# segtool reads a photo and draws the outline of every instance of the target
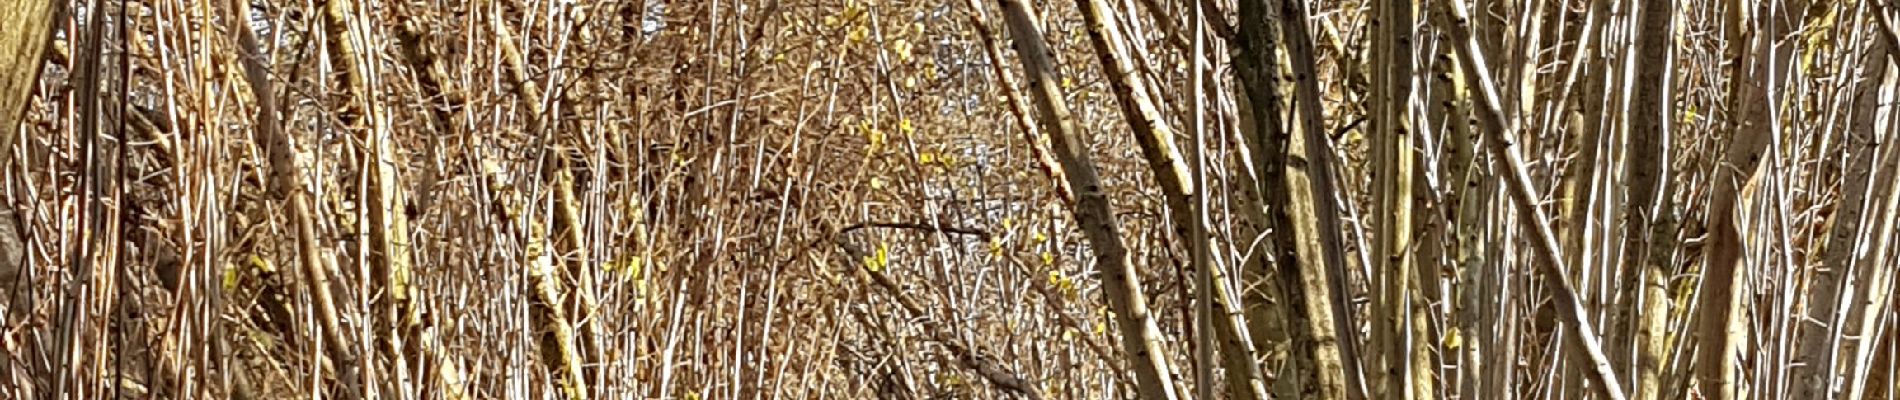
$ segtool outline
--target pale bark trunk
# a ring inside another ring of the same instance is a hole
[[[1876,192],[1869,201],[1870,206],[1878,206],[1870,222],[1870,247],[1858,257],[1859,268],[1854,280],[1865,286],[1849,304],[1844,326],[1844,336],[1854,338],[1843,344],[1842,355],[1849,357],[1842,368],[1845,386],[1841,398],[1852,400],[1863,400],[1874,348],[1881,332],[1877,327],[1893,294],[1895,267],[1890,262],[1890,252],[1900,233],[1900,151],[1900,147],[1888,145],[1881,150],[1886,153],[1876,171],[1873,182]],[[1895,128],[1893,103],[1896,96],[1896,81],[1900,81],[1900,72],[1892,65],[1888,65],[1884,86],[1887,92],[1881,103],[1876,130],[1891,133]],[[1871,62],[1875,64],[1887,64],[1883,62]]]
[[[564,153],[550,156],[542,168],[543,173],[554,176],[556,236],[552,236],[536,221],[522,221],[529,233],[531,278],[537,294],[544,297],[538,301],[547,302],[544,307],[535,309],[542,326],[553,339],[543,342],[543,353],[551,371],[557,372],[564,383],[563,388],[569,398],[580,399],[589,397],[585,357],[597,355],[601,334],[598,320],[590,315],[598,308],[593,297],[591,273],[586,270],[585,241],[580,235],[571,179],[567,177],[560,160],[566,157]],[[547,105],[540,89],[528,78],[524,55],[514,43],[514,34],[499,20],[494,20],[496,40],[506,66],[509,78],[521,100],[527,103],[527,126],[532,130],[547,129],[543,112]],[[555,267],[554,256],[577,255],[581,258],[564,270]],[[571,297],[562,283],[571,277],[576,283]],[[548,249],[544,241],[551,237],[556,239],[554,245],[558,250]],[[564,309],[577,310],[571,320]],[[576,328],[573,321],[584,321],[585,325]]]
[[[1429,365],[1414,365],[1415,340],[1424,335],[1411,324],[1411,293],[1414,285],[1412,249],[1413,229],[1412,218],[1414,159],[1410,106],[1413,68],[1412,49],[1412,29],[1416,22],[1414,4],[1408,0],[1390,0],[1376,4],[1374,49],[1372,83],[1372,135],[1377,225],[1373,253],[1374,279],[1378,284],[1371,334],[1381,360],[1376,378],[1382,398],[1410,399],[1433,392]]]
[[[419,20],[409,20],[400,26],[396,35],[405,57],[425,93],[445,103],[429,105],[429,125],[436,137],[452,134],[451,124],[455,114],[463,105],[463,97],[439,59],[439,51],[428,37],[429,27],[422,26]],[[418,348],[431,364],[428,373],[434,374],[430,380],[440,387],[444,396],[453,400],[465,399],[469,395],[463,373],[454,357],[446,352],[434,327],[419,318],[419,307],[412,307],[405,317],[416,342],[413,348]],[[419,209],[428,209],[433,203],[433,184],[440,177],[432,174],[424,179],[418,191],[422,197],[414,201]],[[440,142],[431,137],[429,151],[431,159],[438,153]],[[396,2],[394,6],[401,10],[408,3]],[[394,219],[407,219],[403,214],[395,214]],[[393,200],[392,204],[402,205],[402,200]],[[417,301],[412,297],[409,301],[413,305]]]
[[[1130,359],[1141,396],[1146,399],[1178,399],[1161,333],[1152,316],[1140,287],[1139,277],[1120,235],[1120,228],[1088,151],[1087,136],[1075,120],[1053,77],[1054,67],[1050,52],[1026,5],[1020,0],[999,0],[1000,4],[1013,37],[1020,60],[1024,65],[1043,129],[1052,139],[1056,155],[1076,195],[1076,203],[1072,211],[1094,250],[1097,270],[1101,273],[1105,293],[1121,332],[1124,347],[1131,355]]]
[[[1609,63],[1602,57],[1601,29],[1608,17],[1609,0],[1596,0],[1591,2],[1567,75],[1551,110],[1552,118],[1563,122],[1575,152],[1567,164],[1560,214],[1561,222],[1567,225],[1562,233],[1573,276],[1578,282],[1579,295],[1589,310],[1603,310],[1597,305],[1604,301],[1594,278],[1602,273],[1592,267],[1598,263],[1597,254],[1603,245],[1598,238],[1605,229],[1601,211],[1605,205],[1606,169],[1600,166],[1606,137],[1600,129],[1603,116],[1604,83]],[[1584,380],[1575,378],[1582,375],[1584,366],[1578,362],[1564,362],[1567,376],[1563,393],[1581,393]]]
[[[1233,60],[1242,89],[1239,95],[1247,109],[1241,113],[1252,118],[1249,131],[1242,134],[1255,161],[1257,186],[1272,216],[1265,219],[1272,234],[1273,253],[1286,317],[1284,321],[1290,333],[1294,375],[1277,388],[1281,397],[1333,399],[1356,399],[1365,396],[1357,383],[1357,373],[1346,368],[1356,365],[1356,357],[1349,356],[1338,318],[1345,318],[1335,299],[1343,284],[1337,284],[1329,273],[1343,271],[1343,255],[1329,252],[1339,249],[1337,222],[1330,186],[1323,189],[1313,185],[1330,183],[1330,172],[1323,169],[1323,154],[1316,158],[1305,143],[1311,140],[1288,133],[1286,121],[1306,118],[1306,103],[1293,113],[1286,113],[1286,83],[1280,68],[1290,63],[1298,74],[1301,60],[1282,60],[1278,56],[1283,30],[1290,32],[1297,28],[1284,24],[1286,11],[1304,9],[1288,2],[1276,9],[1270,1],[1242,1],[1239,5],[1240,23]],[[1287,42],[1289,53],[1305,51],[1310,60],[1311,42]],[[1318,115],[1311,115],[1310,124],[1300,127],[1304,133],[1317,125]]]
[[[1842,397],[1849,400],[1862,400],[1870,397],[1869,382],[1873,382],[1873,392],[1882,393],[1891,390],[1892,383],[1879,379],[1873,371],[1879,371],[1874,355],[1884,332],[1891,347],[1892,327],[1884,331],[1879,328],[1882,314],[1888,312],[1895,285],[1895,265],[1887,264],[1896,241],[1900,240],[1900,209],[1900,148],[1888,144],[1882,166],[1877,167],[1875,183],[1885,182],[1870,204],[1884,204],[1877,212],[1878,224],[1872,228],[1874,244],[1870,250],[1862,254],[1858,262],[1866,266],[1857,277],[1857,281],[1867,285],[1848,312],[1846,323],[1847,335],[1856,338],[1843,352],[1853,357],[1846,366],[1844,379],[1848,384]],[[1883,13],[1876,17],[1880,45],[1874,45],[1881,55],[1870,54],[1867,63],[1886,65],[1881,104],[1876,112],[1876,131],[1892,132],[1900,125],[1900,112],[1892,105],[1900,95],[1900,65],[1893,64],[1900,56],[1895,54],[1895,46],[1900,46],[1900,35],[1891,19]],[[1882,356],[1891,358],[1893,350],[1890,346]],[[1871,60],[1882,55],[1886,63]]]
[[[27,106],[31,103],[33,90],[38,81],[45,49],[49,41],[56,2],[49,0],[12,0],[0,6],[0,24],[9,27],[0,31],[0,169],[7,168],[12,164],[13,149]],[[25,249],[13,211],[9,205],[7,210],[0,210],[0,288],[13,288],[24,264]],[[4,297],[0,297],[0,301],[9,304],[21,304]],[[26,315],[14,311],[13,315]]]
[[[1880,85],[1887,70],[1887,65],[1881,61],[1888,50],[1886,41],[1876,40],[1862,58],[1846,143],[1852,149],[1843,181],[1840,209],[1834,214],[1824,248],[1818,258],[1820,264],[1812,275],[1807,297],[1806,328],[1814,329],[1801,331],[1794,355],[1793,380],[1795,399],[1832,399],[1836,393],[1836,362],[1846,323],[1847,307],[1857,290],[1848,280],[1856,275],[1856,268],[1877,267],[1860,263],[1855,254],[1867,243],[1861,239],[1871,232],[1863,230],[1874,169],[1891,134],[1876,128],[1880,95]]]
[[[389,359],[390,377],[385,390],[398,391],[413,385],[407,358],[419,318],[411,290],[411,258],[407,218],[403,211],[403,196],[396,172],[399,168],[391,141],[393,137],[387,112],[377,101],[372,80],[378,74],[362,48],[371,41],[370,31],[356,15],[354,3],[349,0],[332,0],[327,5],[325,19],[334,68],[343,74],[343,93],[347,99],[346,129],[363,129],[367,151],[357,157],[366,164],[363,173],[368,175],[366,207],[371,250],[372,279],[385,295],[377,301],[376,330],[382,337],[378,344]]]
[[[1701,343],[1696,364],[1696,373],[1703,396],[1719,400],[1732,400],[1737,395],[1739,359],[1748,329],[1738,315],[1744,283],[1742,272],[1748,270],[1744,263],[1747,250],[1741,222],[1748,211],[1737,207],[1745,190],[1759,173],[1760,161],[1772,139],[1766,122],[1762,88],[1757,85],[1750,55],[1758,47],[1751,21],[1745,18],[1747,2],[1732,1],[1728,4],[1726,29],[1729,46],[1727,57],[1730,63],[1729,107],[1748,107],[1746,111],[1735,114],[1746,118],[1731,121],[1728,127],[1734,135],[1725,159],[1717,167],[1709,214],[1710,226],[1707,251],[1709,260],[1705,270],[1698,308],[1703,310],[1697,334]]]
[[[38,84],[41,67],[52,30],[54,14],[58,3],[48,0],[10,0],[4,6],[0,6],[0,24],[9,27],[0,33],[0,130],[0,166],[10,165],[12,160],[12,148],[17,138],[17,128],[23,119],[27,108],[33,98],[34,87]]]
[[[1673,253],[1674,226],[1669,198],[1669,118],[1674,115],[1670,100],[1668,76],[1670,41],[1673,36],[1673,0],[1643,2],[1639,13],[1634,81],[1628,82],[1634,103],[1627,142],[1627,211],[1623,230],[1624,250],[1619,269],[1621,296],[1616,328],[1610,335],[1613,366],[1635,372],[1626,378],[1635,400],[1654,400],[1659,394],[1659,372],[1664,354],[1662,329],[1667,317],[1666,277],[1663,268]]]
[[[238,33],[240,58],[248,83],[259,108],[255,122],[257,142],[265,145],[271,167],[270,192],[277,198],[287,198],[292,226],[296,235],[298,266],[312,295],[319,325],[318,330],[322,335],[345,388],[342,393],[344,400],[364,397],[364,388],[359,369],[359,356],[341,324],[329,270],[335,264],[321,240],[317,212],[292,139],[282,131],[278,119],[275,92],[253,31],[243,24],[248,6],[235,0],[229,3],[233,17],[231,28]]]
[[[1287,191],[1293,196],[1292,211],[1299,227],[1311,227],[1307,234],[1298,238],[1304,259],[1316,254],[1323,263],[1308,271],[1303,265],[1301,272],[1315,275],[1301,277],[1301,281],[1308,289],[1326,287],[1326,292],[1312,292],[1313,299],[1323,299],[1324,304],[1308,304],[1317,347],[1337,347],[1339,356],[1334,360],[1328,353],[1316,353],[1316,365],[1328,374],[1338,371],[1344,375],[1345,393],[1348,399],[1364,399],[1366,395],[1358,344],[1354,338],[1357,326],[1352,319],[1346,271],[1345,252],[1339,236],[1342,232],[1332,152],[1324,125],[1313,37],[1306,22],[1313,17],[1304,0],[1284,0],[1280,3],[1282,20],[1297,22],[1282,25],[1294,86],[1293,133],[1287,147],[1288,177]],[[1327,308],[1327,313],[1320,314],[1319,307]]]
[[[1065,203],[1074,203],[1074,193],[1060,167],[1050,154],[1047,140],[1032,120],[1030,106],[1018,90],[1019,85],[1014,75],[1009,72],[1002,62],[1003,54],[995,36],[989,28],[989,23],[976,0],[964,0],[969,9],[969,16],[972,26],[982,41],[993,72],[998,78],[1012,116],[1012,121],[1022,132],[1031,154],[1031,158],[1035,159],[1038,167],[1050,181],[1058,197]]]
[[[1448,244],[1448,262],[1457,283],[1454,287],[1452,320],[1446,334],[1458,341],[1456,359],[1461,370],[1470,372],[1460,373],[1455,383],[1461,395],[1480,396],[1481,383],[1491,366],[1485,364],[1483,355],[1490,348],[1479,334],[1484,307],[1478,300],[1487,297],[1481,292],[1475,260],[1480,258],[1478,236],[1483,229],[1478,220],[1485,197],[1479,190],[1479,179],[1471,174],[1476,161],[1475,144],[1477,140],[1470,125],[1470,106],[1468,85],[1456,58],[1445,48],[1437,55],[1436,74],[1443,88],[1436,90],[1433,103],[1443,115],[1441,119],[1446,131],[1442,140],[1448,153],[1442,167],[1445,195],[1440,204],[1448,215],[1445,220]],[[1452,358],[1448,352],[1444,357]]]

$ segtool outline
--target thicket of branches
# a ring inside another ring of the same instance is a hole
[[[1176,0],[974,1],[804,0],[418,1],[0,0],[0,166],[7,203],[0,224],[0,398],[369,398],[1398,399],[1895,399],[1900,323],[1893,294],[1900,257],[1898,6],[1879,0]]]

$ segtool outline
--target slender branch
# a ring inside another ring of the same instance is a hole
[[[1565,347],[1582,360],[1592,364],[1585,374],[1598,396],[1613,400],[1624,400],[1625,394],[1585,315],[1585,311],[1573,287],[1568,281],[1564,257],[1544,211],[1538,207],[1538,198],[1528,173],[1510,138],[1516,135],[1517,128],[1502,108],[1494,80],[1476,40],[1464,4],[1458,1],[1437,2],[1439,11],[1446,14],[1459,58],[1468,75],[1476,77],[1477,94],[1483,106],[1477,108],[1478,120],[1485,131],[1486,143],[1495,160],[1508,175],[1500,177],[1509,188],[1509,194],[1526,227],[1537,235],[1532,245],[1542,259],[1539,264],[1550,286],[1559,317],[1568,330],[1564,335],[1569,342]]]
[[[905,294],[905,290],[887,274],[868,270],[864,268],[851,268],[860,276],[874,283],[895,299],[911,320],[920,321],[930,337],[938,342],[954,356],[962,366],[981,376],[992,385],[1001,390],[1020,395],[1032,400],[1038,400],[1042,398],[1037,385],[996,363],[992,358],[973,348],[939,323],[939,319],[930,316],[926,309],[913,298]],[[847,228],[838,232],[835,243],[853,260],[863,260],[868,253],[846,239],[844,235],[854,230]]]
[[[841,228],[839,233],[849,233],[869,228],[878,228],[920,230],[941,233],[974,236],[986,240],[993,236],[990,232],[981,229],[943,225],[939,224],[907,222],[861,222]]]
[[[271,191],[278,199],[288,198],[290,218],[296,233],[298,265],[315,302],[319,326],[345,386],[342,397],[347,400],[363,398],[365,388],[360,376],[359,358],[354,344],[349,340],[341,323],[329,271],[335,260],[329,260],[324,244],[320,242],[319,224],[311,193],[291,138],[283,132],[279,120],[275,94],[254,33],[243,21],[248,5],[236,0],[227,3],[232,17],[229,28],[238,33],[240,55],[239,59],[244,69],[246,79],[257,102],[256,141],[265,144],[271,169]]]

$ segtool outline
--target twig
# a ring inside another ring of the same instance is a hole
[[[985,230],[973,228],[949,226],[938,224],[907,222],[864,222],[847,226],[839,230],[840,235],[868,228],[879,228],[921,230],[951,234],[976,236],[980,239],[987,240],[993,235]]]
[[[875,283],[893,297],[906,312],[911,320],[921,321],[927,333],[952,353],[960,364],[979,375],[999,389],[1018,394],[1033,400],[1041,400],[1037,386],[999,365],[992,359],[959,340],[926,312],[916,300],[906,295],[904,290],[886,274],[869,271],[864,268],[852,268],[857,273]],[[843,235],[852,231],[848,228],[840,231],[834,242],[854,260],[863,259],[866,253],[863,249],[845,240]]]
[[[1543,210],[1537,206],[1537,197],[1525,166],[1509,138],[1516,134],[1516,128],[1502,108],[1494,80],[1473,34],[1465,4],[1455,1],[1439,2],[1440,12],[1448,13],[1455,49],[1462,65],[1476,80],[1476,91],[1482,106],[1476,109],[1482,127],[1486,130],[1486,143],[1501,169],[1510,175],[1498,177],[1510,188],[1509,194],[1519,213],[1524,216],[1519,219],[1537,236],[1531,243],[1543,260],[1539,263],[1552,290],[1552,298],[1563,323],[1569,330],[1564,336],[1574,342],[1568,348],[1589,364],[1586,376],[1599,396],[1613,400],[1623,400],[1625,394],[1596,337],[1574,288],[1568,281],[1561,249]]]

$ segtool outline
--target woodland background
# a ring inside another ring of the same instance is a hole
[[[7,206],[0,214],[0,398],[155,398],[1190,399],[1895,399],[1900,332],[1893,293],[1900,196],[1894,5],[1882,0],[1078,0],[1074,1],[714,0],[285,1],[0,0],[0,166]]]

